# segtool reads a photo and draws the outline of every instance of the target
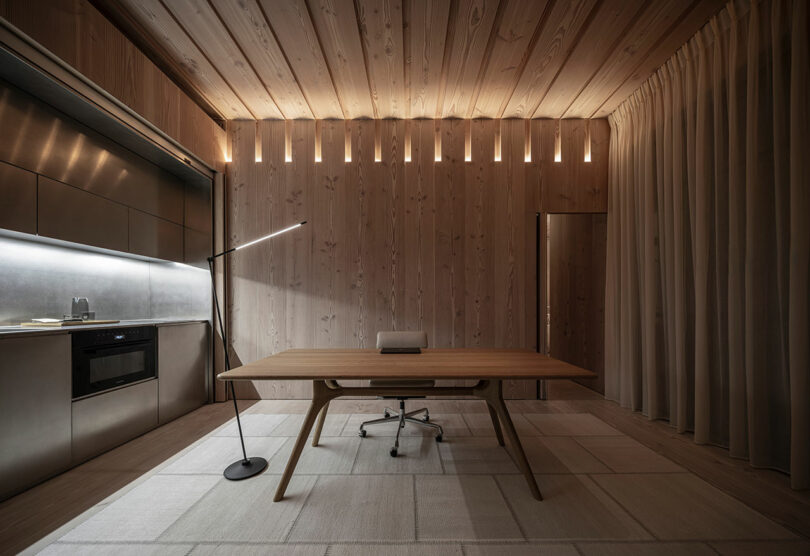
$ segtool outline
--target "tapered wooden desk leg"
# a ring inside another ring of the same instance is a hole
[[[276,491],[274,498],[274,502],[280,501],[284,496],[286,489],[293,474],[296,466],[311,430],[320,410],[335,396],[328,396],[326,387],[322,381],[313,381],[313,398],[290,456]]]
[[[499,446],[504,446],[505,444],[503,435],[499,421],[496,411],[493,407],[488,401],[487,406],[493,425]]]
[[[312,447],[317,447],[319,443],[320,438],[329,406],[328,400],[321,410],[318,419],[315,429],[312,442]]]
[[[520,441],[502,396],[502,385],[501,381],[491,381],[483,387],[480,394],[496,411],[498,417],[511,446],[514,458],[525,477],[533,497],[538,500],[543,499]]]

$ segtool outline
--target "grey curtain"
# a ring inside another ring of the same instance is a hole
[[[679,432],[694,431],[695,442],[728,446],[731,456],[749,459],[752,465],[790,471],[793,488],[810,487],[810,301],[808,297],[810,266],[810,128],[808,72],[808,0],[732,1],[610,116],[611,129],[606,304],[606,397],[656,419],[668,419]]]

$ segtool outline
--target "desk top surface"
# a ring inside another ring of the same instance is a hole
[[[454,348],[450,349],[426,349],[420,354],[381,354],[376,349],[295,349],[285,351],[219,374],[218,380],[291,380],[412,379],[469,379],[492,380],[531,379],[594,378],[597,374],[581,368],[529,350]]]

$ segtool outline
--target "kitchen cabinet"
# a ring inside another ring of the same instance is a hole
[[[206,403],[207,399],[208,356],[209,352],[208,322],[164,325],[158,327],[159,419],[160,425],[168,422]]]
[[[0,205],[0,228],[27,233],[36,233],[36,197],[37,193],[36,174],[6,163],[0,162],[0,197],[3,201]]]
[[[156,427],[158,423],[158,381],[153,379],[72,402],[72,463],[76,465],[132,439]]]
[[[184,262],[183,242],[184,231],[182,226],[137,210],[129,208],[129,252],[150,257],[179,262]]]
[[[0,501],[68,468],[71,461],[71,350],[70,335],[63,333],[15,338],[0,338],[0,447]]]
[[[48,237],[125,252],[128,248],[128,207],[99,196],[39,175],[38,180],[38,234]]]

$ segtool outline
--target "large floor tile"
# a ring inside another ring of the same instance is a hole
[[[297,437],[300,431],[305,418],[304,414],[294,414],[286,417],[282,423],[272,431],[273,436],[292,436]],[[349,414],[334,414],[328,413],[322,431],[321,436],[339,436],[341,433],[349,417]],[[309,436],[313,434],[315,428],[314,424]]]
[[[455,544],[429,544],[417,543],[415,544],[404,544],[396,545],[384,544],[349,544],[333,545],[329,547],[328,556],[378,556],[382,555],[387,556],[464,556],[461,545]]]
[[[430,421],[443,427],[444,438],[466,436],[470,437],[471,433],[461,414],[431,414]],[[360,424],[366,421],[382,418],[382,413],[378,414],[357,413],[350,415],[341,434],[345,436],[358,436]],[[399,436],[430,437],[435,437],[437,432],[434,428],[420,426],[413,423],[407,423]],[[396,436],[397,423],[393,422],[366,426],[368,436]]]
[[[101,543],[91,544],[56,543],[48,546],[38,553],[44,556],[107,556],[111,554],[118,556],[185,556],[192,550],[193,544],[140,544],[136,543],[128,544],[105,544]]]
[[[401,437],[397,457],[391,457],[390,450],[393,445],[393,437],[367,437],[360,440],[360,448],[352,472],[356,474],[397,474],[401,473],[422,474],[426,473],[439,474],[443,472],[438,449],[438,444],[432,437]]]
[[[274,503],[273,496],[280,476],[264,474],[244,481],[229,481],[222,478],[213,489],[169,528],[161,537],[162,541],[195,542],[279,542],[285,539],[294,521],[299,514],[306,498],[315,481],[314,477],[303,475],[293,476],[284,500]]]
[[[170,526],[219,481],[219,477],[210,475],[178,476],[155,475],[137,486],[70,531],[59,540],[66,541],[153,541]]]
[[[578,543],[578,547],[583,556],[716,556],[716,554],[707,544],[695,542],[643,542],[633,543],[616,542],[612,543]]]
[[[564,436],[574,436],[621,435],[619,431],[608,425],[593,415],[585,413],[577,414],[524,414],[527,420],[540,430],[543,435]]]
[[[368,475],[364,476],[320,476],[297,520],[288,540],[292,542],[350,542],[381,541],[385,542],[412,541],[415,537],[413,478],[409,476],[387,475]]]
[[[305,446],[300,457],[295,470],[295,474],[347,474],[351,472],[360,443],[360,438],[326,437],[322,435],[318,447],[312,447],[309,441]],[[272,473],[283,473],[297,438],[289,437],[283,440],[283,447],[269,460],[268,471]]]
[[[240,421],[242,426],[243,436],[247,437],[258,436],[281,436],[283,435],[273,434],[274,430],[290,416],[283,414],[240,414]],[[235,417],[212,434],[218,436],[238,436],[239,434],[237,423]]]
[[[746,506],[691,474],[635,474],[595,475],[594,480],[617,500],[650,531],[658,538],[668,540],[688,539],[693,540],[754,539],[781,539],[794,537],[790,532]]]
[[[617,504],[594,484],[588,477],[575,475],[535,475],[544,500],[538,501],[531,497],[524,477],[520,475],[500,475],[497,479],[521,526],[528,539],[551,539],[566,540],[589,539],[649,539],[650,535]]]
[[[473,435],[478,436],[495,436],[495,430],[489,412],[485,413],[467,413],[463,414],[463,418]],[[542,433],[532,425],[522,414],[511,412],[510,416],[517,432],[519,436],[538,436]]]
[[[515,473],[519,472],[506,449],[498,445],[494,437],[462,437],[446,440],[438,445],[444,468],[446,473],[458,474],[465,473]]]
[[[546,444],[543,437],[527,437],[522,439],[521,443],[528,460],[533,473],[542,474],[572,473],[574,472],[565,465],[565,463],[552,452]]]
[[[191,552],[190,556],[323,556],[327,553],[328,545],[306,545],[284,544],[200,544]]]
[[[575,437],[577,442],[613,470],[618,473],[673,472],[685,472],[686,470],[668,459],[660,455],[631,438],[626,436],[599,436],[595,437]]]
[[[416,476],[417,518],[417,535],[420,540],[447,540],[451,541],[470,540],[523,540],[523,536],[509,509],[497,485],[491,476],[464,475],[454,476]]]
[[[563,464],[569,473],[610,473],[610,468],[600,461],[573,438],[569,436],[544,436],[532,439],[532,442],[547,449],[555,458]],[[527,450],[526,455],[535,473],[556,473],[559,471],[543,471],[547,467],[556,468],[556,464],[545,461],[545,452],[538,448],[533,450]],[[524,448],[530,445],[528,441],[523,443]]]
[[[518,543],[514,544],[504,544],[500,545],[494,544],[463,544],[465,556],[580,556],[573,544],[553,544]]]
[[[226,467],[236,461],[242,459],[241,446],[238,437],[223,436],[221,437],[209,437],[184,455],[163,469],[160,473],[171,474],[212,474],[221,475]],[[247,437],[245,441],[246,450],[249,457],[259,456],[269,460],[284,444],[285,439],[278,437]]]
[[[755,556],[768,555],[791,556],[805,556],[810,555],[810,541],[802,540],[796,541],[736,541],[714,542],[709,544],[722,556]]]

